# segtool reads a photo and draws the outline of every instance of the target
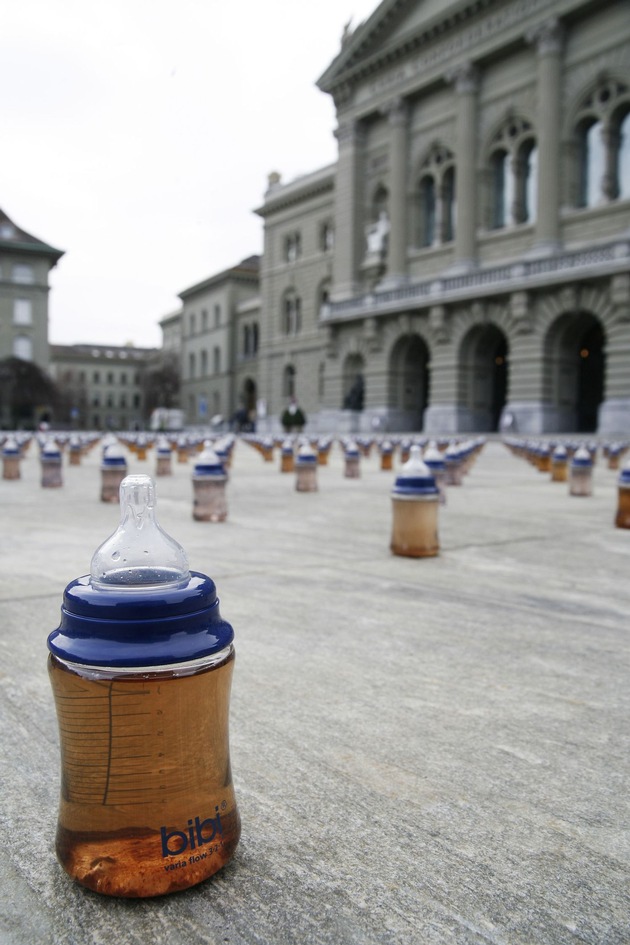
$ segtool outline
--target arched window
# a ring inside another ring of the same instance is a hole
[[[583,207],[593,207],[598,203],[602,195],[601,187],[604,174],[605,163],[602,135],[602,121],[591,120],[582,124],[579,134],[580,165],[579,196],[579,205]]]
[[[417,208],[418,220],[417,237],[419,245],[425,247],[442,244],[453,240],[455,235],[455,168],[453,154],[445,147],[436,142],[431,148],[421,166],[417,194]]]
[[[532,223],[536,217],[538,154],[536,141],[530,123],[521,118],[510,116],[493,136],[490,150],[491,214],[490,225],[494,228],[501,228],[515,224]]]
[[[630,109],[620,116],[618,127],[617,176],[618,188],[618,195],[620,199],[630,199]]]
[[[493,228],[501,228],[507,226],[511,219],[511,188],[510,157],[508,152],[501,150],[494,153],[492,160],[492,185],[493,207]]]
[[[301,330],[301,322],[302,318],[300,298],[292,288],[284,295],[282,310],[282,333],[288,336],[298,334]]]
[[[420,183],[421,238],[421,246],[432,246],[436,238],[435,220],[436,206],[436,191],[434,178],[430,176],[425,176]]]
[[[537,214],[538,172],[538,149],[532,141],[526,147],[524,155],[524,180],[523,184],[524,192],[524,222],[531,222],[535,221]]]
[[[615,79],[603,76],[581,100],[574,118],[576,160],[573,175],[574,190],[573,201],[579,207],[594,207],[602,202],[629,198],[630,194],[630,88],[625,84]]]
[[[449,166],[445,172],[442,185],[443,227],[443,237],[446,242],[451,241],[455,238],[456,218],[456,201],[455,178],[455,170],[453,166]]]
[[[321,314],[321,311],[323,307],[328,305],[330,298],[331,280],[328,278],[322,281],[318,287],[316,302],[316,311]]]
[[[536,219],[537,185],[537,148],[534,139],[527,139],[518,149],[515,157],[510,164],[512,183],[513,200],[510,209],[512,220],[516,223],[531,223]]]

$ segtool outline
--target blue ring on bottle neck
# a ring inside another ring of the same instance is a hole
[[[198,572],[190,572],[190,578],[179,586],[95,587],[88,576],[81,577],[67,585],[64,593],[60,626],[48,636],[48,647],[51,653],[64,661],[93,666],[127,667],[154,666],[190,661],[217,653],[232,643],[234,636],[233,628],[221,617],[215,583],[208,577]]]
[[[194,468],[194,476],[213,476],[217,477],[226,475],[224,467],[221,463],[214,463],[212,464],[196,464]]]
[[[439,491],[435,483],[435,479],[431,476],[405,477],[401,476],[396,479],[395,484],[392,490],[392,495],[419,496],[439,495]]]

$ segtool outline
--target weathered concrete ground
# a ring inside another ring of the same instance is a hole
[[[192,521],[191,465],[173,465],[174,475],[157,480],[160,524],[186,547],[193,568],[210,574],[217,583],[223,614],[235,627],[237,655],[231,706],[232,764],[244,831],[236,855],[222,874],[187,892],[156,900],[122,901],[98,897],[71,883],[53,855],[60,773],[57,725],[46,669],[46,636],[57,624],[63,586],[88,570],[92,551],[118,524],[118,509],[100,502],[99,456],[95,450],[79,467],[65,467],[62,490],[41,489],[34,447],[24,461],[20,482],[0,481],[0,612],[3,850],[0,859],[0,942],[19,945],[210,943],[214,945],[488,945],[621,945],[630,941],[629,703],[630,532],[613,528],[617,476],[599,460],[593,498],[577,498],[495,442],[489,442],[461,488],[451,488],[440,516],[441,555],[424,561],[393,557],[389,551],[391,473],[381,472],[376,456],[363,461],[361,480],[344,479],[339,449],[319,471],[318,493],[296,493],[292,474],[282,474],[244,442],[237,445],[228,488],[229,520],[216,526]],[[154,472],[155,458],[142,463],[130,457],[130,472]]]

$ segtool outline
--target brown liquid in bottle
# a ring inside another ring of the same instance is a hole
[[[56,848],[58,857],[65,870],[81,884],[99,893],[127,897],[149,897],[185,889],[211,876],[231,858],[240,837],[240,823],[230,768],[228,725],[229,699],[235,652],[231,649],[225,660],[190,675],[175,676],[172,672],[149,672],[96,679],[78,672],[49,655],[49,671],[59,721],[62,777]]]

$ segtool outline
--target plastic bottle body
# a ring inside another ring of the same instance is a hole
[[[551,470],[551,482],[568,482],[568,462],[565,454],[565,457],[554,458],[552,459]]]
[[[615,526],[619,528],[630,528],[630,484],[620,482],[618,486],[618,503],[615,518]]]
[[[56,848],[59,860],[67,873],[84,886],[102,894],[126,897],[149,897],[182,890],[203,881],[223,867],[236,848],[241,830],[231,774],[228,723],[234,650],[231,645],[210,661],[198,660],[190,666],[154,667],[128,672],[67,664],[51,654],[48,666],[59,720],[62,776]]]
[[[421,496],[392,495],[392,530],[390,548],[394,555],[409,557],[431,557],[439,555],[438,519],[439,496],[436,491],[435,495]]]
[[[572,464],[570,471],[569,482],[569,491],[570,495],[575,496],[588,497],[592,495],[592,481],[593,477],[592,470],[592,465],[584,466]]]

